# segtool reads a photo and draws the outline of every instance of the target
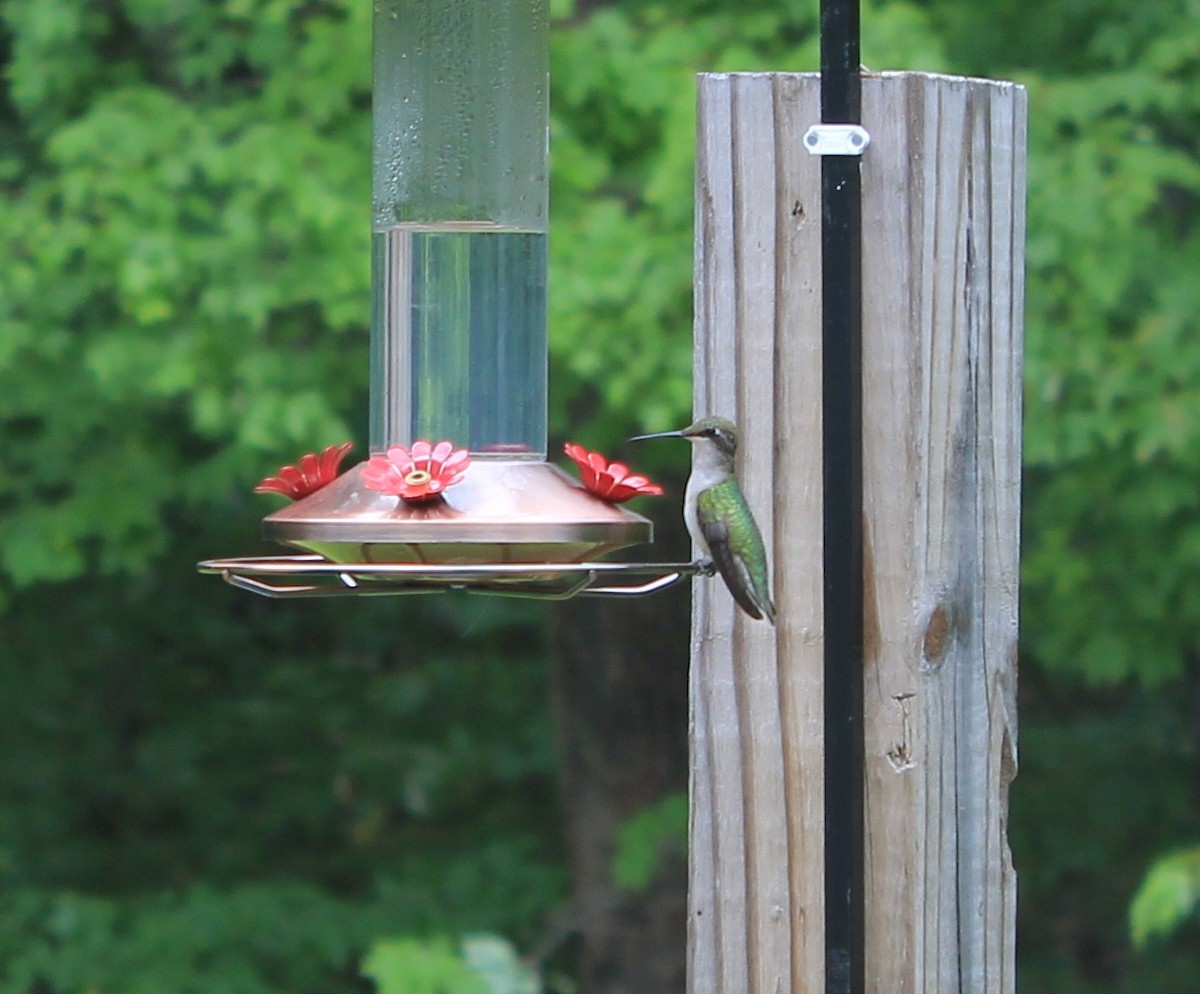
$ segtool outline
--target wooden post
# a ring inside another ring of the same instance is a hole
[[[1017,621],[1026,93],[1015,84],[917,73],[887,73],[863,78],[863,122],[872,139],[863,159],[863,355],[866,834],[866,987],[871,994],[1014,994],[1015,879],[1006,838],[1008,784],[1015,774]],[[820,117],[817,74],[721,74],[701,76],[696,221],[696,413],[735,417],[742,429],[739,471],[773,557],[778,628],[741,616],[717,579],[695,585],[691,678],[692,742],[689,991],[693,994],[817,994],[823,990],[820,162],[803,150],[802,135]]]

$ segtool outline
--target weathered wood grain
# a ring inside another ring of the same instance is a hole
[[[1014,84],[898,72],[863,79],[864,122],[873,140],[863,160],[863,315],[867,908],[867,978],[872,994],[1011,994],[1016,882],[1006,840],[1007,788],[1015,770],[1015,671],[1018,552],[1025,96]],[[696,215],[696,413],[733,416],[743,428],[739,470],[774,562],[778,628],[740,615],[717,580],[701,580],[695,587],[691,686],[692,772],[689,987],[694,994],[807,994],[823,990],[821,477],[820,164],[800,144],[804,130],[818,119],[819,80],[815,74],[726,74],[701,76]]]

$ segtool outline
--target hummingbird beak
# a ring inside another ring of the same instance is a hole
[[[672,437],[684,437],[682,430],[669,431],[635,436],[628,439],[630,442],[650,439]]]

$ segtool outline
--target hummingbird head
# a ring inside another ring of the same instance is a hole
[[[736,456],[738,436],[736,425],[727,419],[716,417],[707,417],[699,420],[680,431],[679,435],[695,443],[713,446],[721,454],[731,460]]]
[[[695,444],[698,451],[707,454],[713,462],[732,466],[737,448],[737,429],[734,423],[726,419],[718,417],[703,418],[680,430],[656,433],[633,437],[630,441],[664,437],[682,437]]]

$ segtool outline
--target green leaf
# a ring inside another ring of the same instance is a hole
[[[671,852],[680,855],[686,852],[689,811],[687,793],[676,793],[668,796],[642,810],[625,822],[618,831],[613,862],[613,877],[618,886],[626,890],[641,891],[649,887],[662,862],[665,853]]]
[[[499,936],[482,934],[464,936],[461,943],[463,957],[470,969],[482,978],[486,985],[488,994],[538,994],[543,988],[536,972],[523,963],[511,943]]]
[[[490,994],[488,986],[480,975],[470,968],[448,938],[380,940],[373,945],[362,967],[362,974],[375,982],[377,994]]]
[[[1187,919],[1195,914],[1200,903],[1200,847],[1166,855],[1153,864],[1135,894],[1129,911],[1130,931],[1134,944],[1141,950],[1153,939],[1167,937]]]

